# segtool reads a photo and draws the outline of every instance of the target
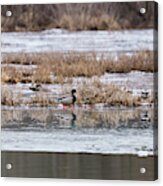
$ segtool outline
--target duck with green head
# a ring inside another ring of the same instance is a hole
[[[71,95],[67,96],[65,96],[58,98],[58,103],[64,104],[62,105],[64,106],[74,106],[75,103],[77,99],[76,94],[76,89],[72,89],[71,91]]]

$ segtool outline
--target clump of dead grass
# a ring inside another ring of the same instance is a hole
[[[58,84],[64,84],[65,82],[65,77],[64,79],[63,75],[60,75],[56,76],[56,77],[53,82],[53,83]]]
[[[56,105],[56,104],[55,100],[50,98],[47,94],[42,93],[38,93],[40,94],[37,94],[33,97],[32,98],[28,103],[28,105],[37,106],[44,107],[48,106],[52,106]]]
[[[27,71],[22,69],[18,69],[15,67],[5,66],[7,67],[2,67],[1,70],[1,81],[4,83],[9,83],[13,84],[21,82],[22,83],[28,83],[32,82],[32,78],[31,77],[32,73],[27,72]]]
[[[66,29],[73,31],[79,30],[77,31],[84,30],[117,30],[121,29],[121,27],[120,25],[114,17],[107,14],[104,14],[100,16],[93,16],[93,17],[89,15],[90,16],[83,14],[85,13],[82,13],[75,16],[68,15],[64,14],[57,22],[57,27],[63,28]]]
[[[1,104],[4,105],[11,106],[15,106],[20,105],[21,101],[20,99],[21,95],[19,94],[14,94],[14,92],[10,90],[5,88],[6,89],[2,89],[1,94]]]
[[[6,64],[16,64],[27,65],[38,64],[39,62],[39,60],[41,56],[36,55],[34,54],[21,53],[17,54],[11,54],[3,55],[3,60],[2,62]]]
[[[144,51],[137,52],[130,56],[126,55],[120,55],[116,61],[114,60],[108,62],[104,62],[103,65],[106,72],[111,73],[127,73],[135,70],[139,71],[150,72],[156,72],[157,70],[157,68],[155,68],[157,63],[155,60],[156,60],[154,57],[154,53],[155,52],[146,50]]]
[[[3,67],[2,69],[2,73],[1,78],[2,82],[9,83],[16,83],[21,81],[22,77],[22,73],[15,68],[13,67]]]
[[[39,65],[33,76],[33,81],[37,83],[48,83],[48,84],[52,83],[51,72],[51,67],[50,65],[46,65],[46,63],[43,63],[45,64],[41,64],[40,67]]]
[[[85,77],[100,76],[106,73],[127,73],[135,70],[147,72],[155,72],[157,71],[156,67],[155,69],[156,63],[154,56],[154,51],[143,51],[141,52],[137,52],[131,56],[125,55],[121,55],[116,59],[112,57],[104,58],[106,57],[102,56],[98,59],[96,53],[81,53],[73,52],[66,54],[56,53],[34,54],[13,54],[13,56],[10,54],[5,55],[2,60],[3,63],[12,64],[10,63],[26,64],[24,65],[31,64],[36,64],[37,66],[34,72],[28,74],[25,70],[19,69],[12,67],[2,67],[2,82],[9,83],[15,83],[20,82],[27,83],[31,81],[41,83],[58,83],[62,84],[66,83],[65,78],[80,77]]]
[[[91,77],[95,75],[99,76],[103,73],[104,73],[103,69],[100,67],[100,63],[93,55],[92,58],[88,58],[87,56],[71,54],[66,56],[60,59],[62,60],[59,62],[56,61],[56,63],[53,68],[53,70],[54,74],[58,76],[58,75],[62,75],[64,77]]]
[[[78,103],[81,104],[85,103],[87,104],[91,104],[102,103],[106,104],[110,106],[127,106],[131,107],[136,106],[140,106],[142,101],[141,97],[137,97],[126,91],[115,85],[111,85],[113,84],[107,85],[102,83],[98,80],[93,81],[95,82],[89,83],[83,83],[83,84],[78,90]]]
[[[131,57],[131,64],[133,64],[132,69],[132,70],[136,70],[148,72],[153,72],[157,71],[157,67],[156,69],[157,64],[155,60],[156,60],[155,57],[156,57],[155,52],[152,52],[147,50],[145,51],[138,52]]]

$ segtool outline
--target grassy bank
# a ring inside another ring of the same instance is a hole
[[[33,31],[44,30],[50,28],[62,28],[70,30],[112,30],[140,28],[154,28],[154,13],[155,9],[154,6],[154,2],[133,2],[117,3],[111,2],[113,3],[90,3],[82,4],[84,3],[76,4],[66,4],[28,5],[2,5],[2,31]],[[140,14],[140,8],[145,7],[147,10],[145,14]],[[12,11],[12,17],[6,17],[6,11]]]
[[[88,82],[84,81],[79,84],[77,88],[77,100],[76,104],[80,105],[82,104],[86,104],[93,105],[98,103],[102,103],[106,105],[107,106],[119,106],[134,107],[141,106],[143,102],[144,103],[148,103],[148,105],[152,104],[154,102],[153,97],[152,95],[145,99],[140,96],[135,96],[125,88],[123,89],[120,87],[116,85],[110,84],[104,84],[100,81],[98,79],[88,83]],[[21,93],[15,93],[14,90],[9,89],[5,87],[2,91],[1,101],[2,105],[15,106],[25,105],[34,106],[53,106],[58,104],[58,103],[52,94],[51,95],[47,93],[43,92],[39,92],[35,93],[32,97],[28,97],[28,99],[24,99],[24,95],[20,92]],[[62,93],[71,92],[71,89],[72,85],[70,84],[69,88],[65,89],[67,91]]]
[[[8,54],[3,57],[2,64],[5,64],[7,66],[2,67],[2,83],[16,83],[20,82],[25,83],[33,82],[42,83],[60,83],[62,84],[67,82],[65,81],[71,81],[71,77],[85,77],[100,76],[106,73],[127,73],[135,70],[147,72],[156,72],[154,54],[152,51],[143,51],[141,52],[136,52],[134,55],[130,56],[125,55],[121,55],[116,59],[112,57],[106,58],[102,56],[98,59],[95,53],[88,54],[82,53],[73,53],[65,54],[55,53],[33,54]],[[25,67],[32,65],[30,64],[37,65],[33,70],[32,68],[26,69]],[[23,66],[18,68],[10,65],[11,64],[18,64]]]
[[[133,107],[140,106],[145,102],[150,104],[153,103],[153,99],[151,96],[147,99],[144,100],[141,96],[135,96],[130,92],[126,91],[128,90],[123,89],[116,85],[110,84],[107,85],[102,83],[98,80],[97,80],[92,83],[83,83],[82,86],[79,87],[78,92],[78,103],[80,104],[86,103],[90,104],[103,103],[107,105],[108,106],[122,106]]]

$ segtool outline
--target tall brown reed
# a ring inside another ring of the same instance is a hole
[[[2,68],[2,82],[16,83],[19,82],[30,82],[32,81],[42,83],[63,83],[65,82],[64,78],[67,77],[71,78],[72,77],[85,77],[100,76],[106,73],[126,73],[135,70],[147,72],[156,72],[155,64],[156,64],[154,56],[154,52],[150,51],[143,51],[137,52],[133,56],[124,55],[120,55],[117,60],[110,56],[110,57],[106,58],[102,55],[100,59],[98,59],[95,53],[82,53],[72,52],[67,54],[55,53],[31,54],[8,54],[3,57],[2,63],[6,63],[9,65]],[[36,64],[37,68],[33,71],[27,73],[27,71],[20,68],[18,69],[15,67],[10,67],[9,64],[21,64],[23,65]]]

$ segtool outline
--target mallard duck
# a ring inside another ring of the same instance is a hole
[[[57,99],[58,101],[58,103],[60,103],[64,105],[65,106],[67,106],[74,105],[77,99],[75,93],[76,95],[76,89],[72,89],[71,91],[71,95],[68,96],[64,96]]]
[[[47,92],[51,92],[51,90],[45,87],[41,87],[43,86],[40,84],[32,84],[31,88],[30,86],[29,89],[33,91],[37,91],[38,93],[38,91]]]
[[[40,91],[42,86],[40,85],[42,84],[32,84],[32,86],[28,88],[31,90],[34,91]]]
[[[145,111],[145,112],[141,114],[141,121],[145,122],[150,121],[150,119],[147,111]]]
[[[144,91],[141,92],[141,96],[143,99],[147,99],[149,96],[149,92],[144,90]]]

